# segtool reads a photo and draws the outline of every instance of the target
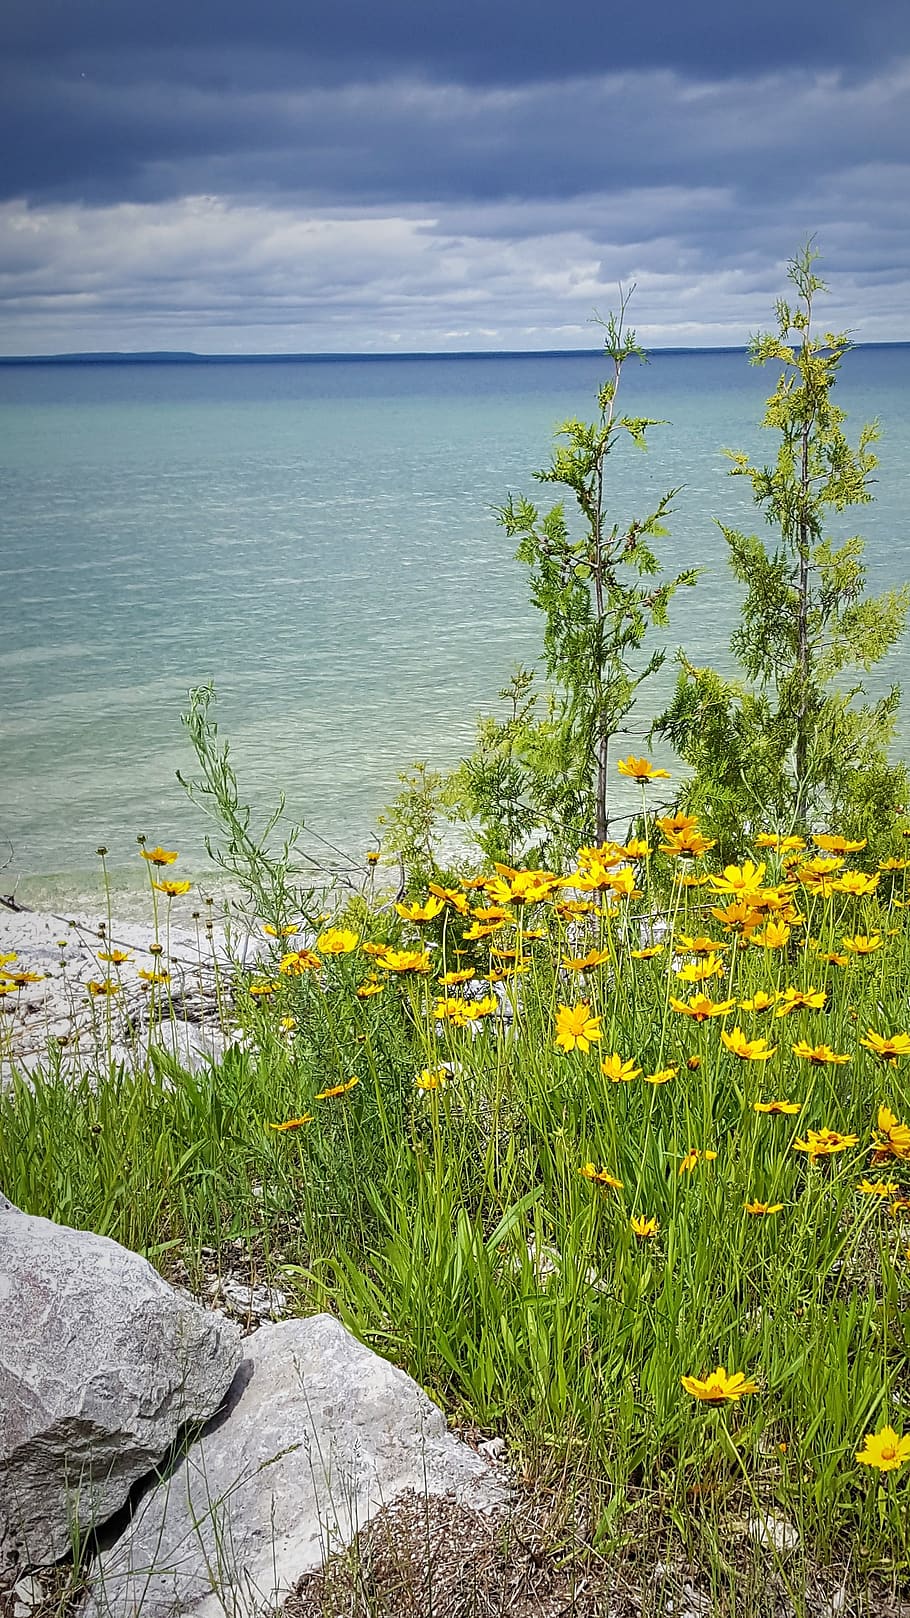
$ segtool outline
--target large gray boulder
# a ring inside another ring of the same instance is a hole
[[[413,1489],[420,1495],[454,1494],[463,1503],[485,1511],[503,1503],[508,1495],[483,1459],[448,1432],[443,1415],[411,1378],[361,1345],[333,1317],[322,1315],[263,1327],[245,1341],[245,1356],[225,1411],[217,1416],[170,1476],[144,1497],[126,1534],[96,1562],[87,1618],[176,1618],[181,1613],[200,1618],[244,1618],[274,1609],[304,1573],[320,1567],[328,1553],[345,1546],[376,1511]]]
[[[50,1563],[123,1506],[133,1485],[161,1461],[186,1423],[203,1423],[217,1409],[233,1379],[241,1354],[239,1330],[170,1288],[145,1260],[108,1239],[20,1212],[8,1205],[0,1209],[0,1581],[30,1566]]]

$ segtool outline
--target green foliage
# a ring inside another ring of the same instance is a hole
[[[242,802],[237,777],[230,759],[230,744],[221,741],[213,711],[216,691],[212,682],[188,692],[189,707],[181,719],[197,758],[201,775],[189,780],[178,771],[177,778],[192,802],[206,814],[219,836],[204,838],[209,857],[233,880],[252,907],[253,914],[279,929],[300,915],[311,916],[318,908],[312,888],[302,889],[294,880],[293,856],[302,826],[292,826],[277,852],[269,843],[283,816],[286,802],[283,793],[258,834],[252,829],[252,809]]]
[[[746,478],[775,537],[772,543],[720,524],[733,573],[745,590],[740,620],[730,642],[745,679],[726,679],[710,668],[695,668],[684,656],[674,698],[655,726],[694,771],[685,799],[718,839],[721,856],[732,851],[741,827],[752,823],[803,828],[831,823],[850,836],[868,836],[881,847],[908,792],[907,772],[886,757],[900,694],[895,686],[879,702],[868,702],[852,671],[869,671],[901,637],[910,601],[910,589],[891,590],[874,599],[865,595],[864,541],[855,535],[837,544],[825,532],[829,520],[851,507],[870,502],[878,424],[864,425],[853,448],[844,433],[845,412],[833,404],[832,393],[850,339],[843,333],[813,334],[813,301],[825,284],[811,271],[816,254],[807,246],[789,265],[797,302],[778,301],[776,333],[755,336],[749,348],[752,364],[780,363],[783,367],[761,424],[778,435],[778,450],[773,463],[756,465],[744,454],[730,451],[731,475]]]
[[[708,1524],[723,1545],[760,1509],[795,1524],[808,1555],[853,1567],[861,1584],[874,1572],[907,1575],[910,1466],[880,1477],[855,1460],[865,1434],[889,1422],[905,1433],[910,1370],[906,1209],[910,1164],[902,1145],[877,1164],[870,1151],[884,1106],[910,1119],[909,1057],[877,1057],[864,1031],[905,1032],[910,870],[890,869],[868,893],[802,888],[804,922],[773,948],[722,936],[724,975],[697,981],[706,957],[685,947],[698,932],[725,933],[704,890],[684,886],[685,866],[668,862],[670,948],[642,959],[637,946],[654,919],[649,895],[608,902],[581,917],[565,913],[564,893],[511,906],[512,925],[465,945],[474,920],[449,899],[437,920],[434,972],[385,970],[361,945],[389,936],[416,952],[428,937],[426,925],[362,906],[360,946],[296,973],[279,969],[285,940],[260,938],[258,959],[232,978],[232,1009],[244,1041],[195,1074],[138,1050],[118,1066],[82,1045],[0,1091],[0,1184],[21,1208],[114,1236],[202,1294],[221,1268],[279,1285],[299,1313],[331,1307],[359,1336],[414,1374],[452,1417],[503,1436],[520,1475],[585,1495],[595,1541],[616,1551],[618,1572],[641,1567],[643,1525],[664,1546],[672,1522]],[[720,1364],[754,1379],[757,1391],[725,1410],[695,1402],[681,1383]],[[585,1006],[595,1021],[590,1048],[555,1046],[562,1003]],[[827,1003],[778,1015],[754,1009],[759,991],[771,1002],[788,986],[823,985]],[[436,1012],[442,993],[474,1006],[496,970],[497,1007],[469,1025]],[[737,1022],[775,1047],[767,1061],[736,1056],[722,1038]],[[678,1006],[702,988],[733,1005],[702,1022]],[[842,1148],[813,1162],[799,1143],[812,1130],[837,1130]],[[766,897],[778,893],[786,867],[753,843],[737,852],[768,861]],[[836,945],[855,933],[879,942],[837,965]],[[789,1117],[757,1112],[755,1104],[787,1096],[799,1111]],[[601,1063],[614,1050],[641,1074],[619,1079]],[[800,1041],[848,1057],[848,1066],[805,1057]],[[446,987],[441,974],[469,963],[474,983]],[[780,1609],[731,1599],[724,1610],[752,1615]],[[726,1561],[709,1546],[705,1566],[718,1577]],[[357,991],[379,974],[383,987],[365,999]],[[565,961],[591,950],[583,975]],[[265,977],[274,987],[264,999],[249,991]],[[501,965],[515,956],[521,972],[503,979]]]
[[[640,658],[649,629],[666,625],[668,605],[678,586],[695,584],[696,569],[665,578],[653,542],[666,536],[665,521],[677,490],[667,492],[648,515],[623,526],[607,517],[606,461],[623,437],[643,450],[652,420],[617,414],[617,401],[623,368],[631,358],[645,359],[634,332],[625,327],[626,296],[617,316],[606,321],[605,353],[613,372],[598,392],[598,419],[589,423],[573,419],[564,422],[549,466],[534,475],[539,481],[568,489],[574,508],[571,522],[563,500],[545,512],[525,496],[510,497],[497,515],[510,538],[519,540],[515,556],[530,569],[530,599],[544,616],[543,653],[549,688],[545,695],[534,691],[529,673],[520,669],[501,696],[512,708],[504,720],[482,719],[475,753],[466,761],[458,779],[463,813],[477,822],[484,851],[513,859],[535,838],[539,848],[560,849],[592,837],[603,842],[609,821],[608,754],[644,683],[662,664],[665,652],[656,650]]]
[[[378,820],[386,853],[398,855],[407,888],[421,885],[438,874],[441,855],[442,827],[447,816],[447,778],[440,772],[432,770],[426,761],[414,761],[409,771],[399,772],[400,791]]]

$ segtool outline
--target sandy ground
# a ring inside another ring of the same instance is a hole
[[[49,1047],[59,1052],[65,1065],[85,1068],[112,1053],[116,1061],[141,1055],[151,1041],[194,1065],[208,1055],[217,1056],[224,1046],[218,991],[228,957],[223,927],[213,925],[210,934],[201,922],[199,935],[181,928],[161,929],[159,955],[150,924],[113,921],[110,930],[98,917],[14,909],[0,899],[0,969],[6,976],[5,992],[0,992],[0,1082],[8,1080],[13,1069],[29,1073],[46,1062]],[[87,985],[107,981],[117,984],[116,994],[94,996]],[[168,971],[168,983],[153,985],[139,973]],[[124,952],[129,959],[118,963],[99,960],[100,953]],[[239,939],[240,956],[250,955],[250,939]]]

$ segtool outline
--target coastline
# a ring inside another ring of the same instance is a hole
[[[230,963],[223,921],[194,929],[172,924],[161,927],[157,941],[152,923],[112,917],[110,923],[84,912],[12,907],[6,898],[0,901],[0,961],[8,978],[6,992],[0,993],[0,1084],[8,1082],[14,1071],[28,1075],[46,1064],[50,1053],[65,1066],[78,1070],[143,1058],[152,1044],[191,1066],[222,1055],[226,1042],[222,1024],[223,1002],[220,973]],[[111,985],[110,992],[92,992],[90,983]],[[121,960],[103,961],[102,954],[123,956]]]

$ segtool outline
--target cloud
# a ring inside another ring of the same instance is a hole
[[[651,343],[739,342],[763,319],[781,283],[783,261],[815,231],[834,293],[827,315],[871,338],[910,337],[910,243],[905,213],[894,205],[910,175],[910,55],[910,7],[881,0],[865,6],[774,1],[734,19],[720,0],[659,1],[646,31],[630,9],[604,26],[601,11],[571,0],[554,32],[549,0],[482,2],[416,12],[409,0],[368,7],[352,0],[319,14],[291,0],[133,8],[108,0],[16,3],[7,9],[6,93],[0,93],[0,139],[8,156],[0,183],[0,353],[124,347],[248,351],[592,346],[591,309],[615,303],[617,282],[637,281],[635,318]]]
[[[910,319],[895,333],[900,310],[910,310],[907,243],[897,226],[883,270],[869,278],[867,205],[908,184],[910,170],[866,168],[742,224],[734,190],[660,187],[592,194],[538,206],[534,201],[403,211],[301,211],[294,203],[235,201],[206,197],[92,208],[69,204],[37,209],[11,202],[0,207],[0,350],[14,352],[125,348],[197,349],[204,352],[277,352],[418,349],[596,347],[600,339],[590,315],[616,303],[618,283],[637,282],[633,313],[644,340],[654,345],[739,342],[765,320],[782,283],[782,261],[805,235],[804,209],[818,225],[834,271],[826,321],[858,328],[865,339],[910,336]]]

